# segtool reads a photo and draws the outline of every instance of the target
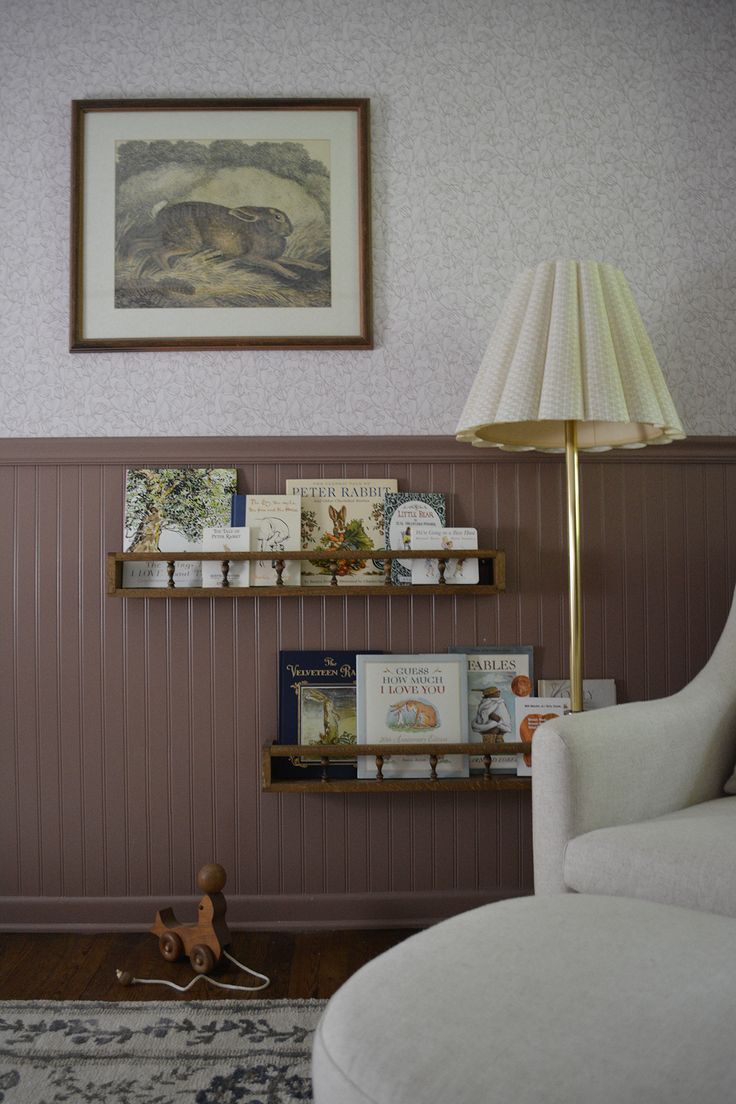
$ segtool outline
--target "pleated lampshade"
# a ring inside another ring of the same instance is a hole
[[[683,429],[627,281],[622,271],[612,265],[588,261],[564,260],[540,264],[521,273],[507,298],[456,429],[458,439],[479,446],[493,446],[513,450],[563,451],[565,443],[565,422],[577,422],[577,448],[594,451],[617,447],[634,448],[684,438]]]

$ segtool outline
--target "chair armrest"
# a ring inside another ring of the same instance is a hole
[[[736,759],[736,713],[732,694],[710,693],[713,688],[709,680],[697,679],[682,691],[666,699],[628,704],[568,716],[545,723],[535,734],[533,762],[533,826],[535,889],[537,893],[566,892],[563,876],[564,851],[568,840],[598,828],[650,819],[719,796]]]

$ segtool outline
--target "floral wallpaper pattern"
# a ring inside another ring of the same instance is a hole
[[[612,262],[625,270],[688,434],[736,434],[733,370],[736,357],[736,203],[736,83],[733,78],[736,26],[731,0],[278,0],[219,0],[207,5],[181,0],[26,0],[6,8],[0,55],[3,130],[0,313],[4,333],[0,363],[0,436],[451,434],[507,291],[519,270],[542,260],[571,257]],[[374,277],[376,346],[372,351],[260,351],[68,354],[69,100],[76,98],[260,96],[368,96],[372,102]]]

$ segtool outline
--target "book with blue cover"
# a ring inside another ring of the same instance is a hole
[[[465,653],[467,658],[468,684],[469,734],[470,742],[484,742],[487,738],[500,743],[515,741],[517,707],[519,702],[532,694],[534,688],[533,649],[532,645],[468,646],[457,645],[449,648],[451,653]],[[492,772],[516,774],[517,760],[515,755],[493,755]],[[470,773],[482,773],[484,766],[483,756],[470,756]]]
[[[309,650],[305,651],[281,651],[279,671],[279,719],[278,742],[282,744],[299,744],[307,747],[311,744],[346,745],[345,759],[332,760],[330,776],[336,778],[356,777],[356,758],[350,755],[350,749],[357,741],[356,680],[356,651]],[[305,755],[288,760],[273,760],[272,768],[283,777],[319,777],[322,769],[318,757]]]

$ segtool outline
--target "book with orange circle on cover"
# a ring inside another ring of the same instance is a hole
[[[497,645],[473,646],[453,645],[448,651],[466,654],[467,664],[469,731],[470,742],[483,742],[487,740],[500,744],[517,741],[515,720],[517,701],[530,695],[534,688],[533,645]],[[493,754],[491,767],[492,773],[516,774],[517,760],[516,754]],[[470,759],[470,773],[484,773],[484,756],[472,755]]]
[[[564,716],[569,707],[569,700],[564,698],[540,697],[530,697],[520,698],[517,704],[515,716],[516,722],[516,741],[532,745],[533,738],[538,728],[547,721]],[[517,754],[517,776],[530,776],[532,772],[532,765],[533,755],[525,754]]]

